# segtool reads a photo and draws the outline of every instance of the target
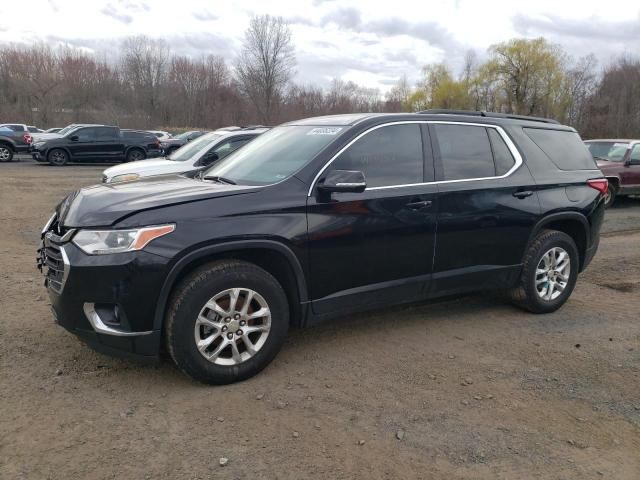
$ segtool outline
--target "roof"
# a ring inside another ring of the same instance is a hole
[[[443,110],[428,110],[423,112],[409,113],[358,113],[312,117],[289,122],[284,125],[329,126],[352,126],[370,119],[385,118],[397,121],[409,121],[422,120],[461,122],[505,125],[503,124],[520,125],[531,127],[540,127],[556,129],[576,131],[573,128],[559,124],[556,120],[537,117],[529,117],[516,115],[475,111]]]

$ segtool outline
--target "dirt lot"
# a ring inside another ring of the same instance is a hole
[[[96,182],[103,167],[83,166],[56,168],[26,162],[0,165],[0,292],[0,479],[179,478],[321,478],[570,479],[639,479],[640,467],[640,200],[627,200],[608,211],[600,252],[580,280],[572,298],[561,311],[545,316],[531,315],[482,295],[349,317],[310,330],[294,331],[278,358],[258,377],[237,385],[211,388],[190,381],[166,361],[156,366],[141,366],[96,354],[53,323],[35,259],[39,231],[55,204],[71,189]],[[219,466],[220,457],[228,458],[227,466]]]

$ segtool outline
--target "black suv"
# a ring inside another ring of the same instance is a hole
[[[63,135],[35,141],[32,147],[32,156],[36,161],[49,163],[55,166],[63,166],[70,162],[118,162],[125,161],[130,162],[161,155],[160,143],[156,136],[147,132],[132,130],[122,130],[117,126],[91,125],[77,125]]]
[[[607,182],[574,129],[545,120],[484,113],[448,114],[427,112],[415,114],[359,114],[309,118],[273,128],[195,178],[164,176],[126,183],[90,186],[66,197],[43,230],[40,257],[56,321],[100,351],[154,358],[164,346],[181,370],[206,383],[228,383],[250,377],[266,366],[281,348],[290,326],[308,326],[335,315],[483,289],[503,289],[516,304],[534,313],[552,312],[565,303],[574,288],[578,274],[590,263],[598,246]]]

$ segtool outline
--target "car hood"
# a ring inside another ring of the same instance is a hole
[[[162,143],[173,145],[179,145],[187,143],[188,142],[184,139],[172,138],[167,138],[169,139],[161,140]]]
[[[621,165],[621,162],[614,162],[598,159],[596,161],[597,167],[601,169],[604,168],[608,168],[617,166]]]
[[[164,159],[166,158],[155,158],[125,163],[113,166],[104,170],[103,174],[109,178],[125,174],[136,173],[142,176],[150,174],[172,173],[189,170],[193,168],[190,162],[180,162]]]
[[[57,133],[34,133],[33,135],[32,133],[33,142],[39,142],[62,137],[63,136]]]
[[[201,201],[213,198],[247,194],[259,191],[262,187],[221,184],[183,177],[178,175],[166,175],[143,179],[138,181],[108,184],[101,184],[83,188],[69,195],[56,207],[56,213],[61,225],[66,228],[111,226],[118,221],[132,214],[173,205]]]

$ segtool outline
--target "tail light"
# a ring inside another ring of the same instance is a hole
[[[605,178],[601,178],[597,179],[591,179],[587,181],[587,185],[597,190],[602,194],[606,193],[608,189],[608,180]]]
[[[27,144],[31,144],[33,139],[31,135],[29,133],[25,133],[24,135],[23,133],[23,139]]]
[[[161,144],[159,139],[157,137],[155,140],[155,145],[157,149],[160,149],[161,148]]]

